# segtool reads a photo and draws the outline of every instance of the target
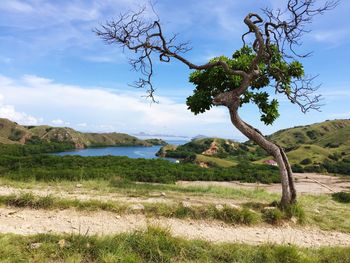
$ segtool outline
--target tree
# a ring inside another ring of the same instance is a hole
[[[195,64],[185,58],[183,54],[190,50],[188,43],[177,43],[176,35],[169,38],[164,34],[158,15],[153,11],[156,18],[153,22],[144,17],[145,7],[136,12],[131,12],[121,15],[118,20],[108,21],[99,28],[95,29],[96,34],[109,44],[115,44],[132,51],[136,54],[129,60],[134,70],[141,71],[142,77],[134,83],[136,87],[146,88],[150,98],[154,101],[154,88],[152,84],[154,58],[164,62],[170,62],[175,59],[180,61],[195,71],[190,74],[190,81],[196,86],[193,95],[187,98],[188,108],[195,114],[202,113],[214,106],[224,106],[228,108],[232,124],[247,137],[273,156],[278,164],[281,178],[282,189],[281,208],[296,202],[296,193],[291,166],[282,147],[268,140],[261,132],[242,120],[237,110],[247,103],[255,103],[261,112],[260,120],[267,124],[272,124],[279,115],[278,110],[278,101],[274,99],[270,100],[270,96],[265,89],[272,86],[276,93],[284,94],[290,102],[299,106],[304,113],[312,109],[319,110],[320,106],[320,96],[314,94],[318,87],[313,86],[313,78],[305,75],[303,65],[297,60],[309,55],[296,52],[295,47],[301,45],[301,38],[303,34],[309,32],[306,27],[312,20],[314,16],[321,14],[336,7],[339,1],[325,1],[320,4],[320,0],[287,0],[285,10],[262,9],[261,14],[250,13],[242,20],[249,30],[242,37],[243,47],[235,52],[230,58],[223,56],[215,58],[204,64],[200,65]]]

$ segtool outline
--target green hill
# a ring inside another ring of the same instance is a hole
[[[335,162],[350,160],[350,120],[332,120],[319,123],[317,123],[310,125],[296,127],[279,131],[269,136],[270,139],[284,147],[291,162],[291,163],[301,165],[319,165],[328,162]]]
[[[60,143],[71,144],[73,148],[99,147],[108,146],[149,146],[153,145],[152,142],[160,142],[155,139],[148,142],[123,133],[83,133],[67,127],[53,127],[45,125],[39,126],[22,126],[5,118],[0,118],[0,143],[5,144],[20,144],[24,145],[31,144],[31,145],[40,144]]]
[[[302,171],[331,172],[337,173],[350,174],[350,120],[332,120],[323,122],[281,130],[268,136],[269,139],[284,147],[295,171]],[[159,152],[160,155],[168,157],[182,158],[186,161],[194,162],[201,165],[226,167],[244,161],[252,161],[256,163],[261,163],[273,157],[267,155],[262,149],[250,141],[244,143],[240,143],[229,140],[214,138],[202,138],[200,139],[195,139],[188,143],[177,147],[165,146]]]

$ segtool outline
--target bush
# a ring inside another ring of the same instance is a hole
[[[304,169],[301,165],[297,164],[293,164],[292,166],[291,164],[292,171],[295,173],[303,173],[304,171]]]
[[[338,193],[333,193],[332,196],[333,200],[343,203],[350,203],[350,193],[348,192],[336,192]]]
[[[304,223],[305,221],[305,213],[303,209],[300,204],[296,203],[291,205],[290,205],[284,209],[284,212],[285,216],[289,219],[293,217],[297,218],[299,224],[300,223]]]
[[[270,224],[277,225],[281,224],[284,216],[281,210],[277,208],[272,208],[274,209],[266,209],[263,213],[262,217],[264,221]]]
[[[305,165],[311,164],[312,162],[313,161],[309,158],[307,158],[303,160],[300,162],[300,164]]]
[[[2,177],[14,180],[23,181],[33,180],[46,181],[60,181],[62,180],[75,181],[96,179],[109,180],[113,178],[118,177],[132,181],[166,183],[173,183],[178,180],[227,181],[235,180],[249,182],[276,183],[281,181],[278,172],[278,168],[272,166],[252,164],[243,162],[236,166],[227,168],[214,168],[208,169],[199,167],[193,164],[176,164],[165,160],[157,159],[133,159],[125,157],[113,156],[88,157],[72,156],[37,155],[20,157],[0,156],[0,172]]]

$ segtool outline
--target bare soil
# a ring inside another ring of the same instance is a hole
[[[316,228],[302,227],[291,224],[287,224],[279,227],[262,225],[252,227],[234,226],[215,221],[197,220],[186,220],[171,218],[147,218],[141,214],[118,215],[114,213],[103,211],[93,212],[73,210],[39,210],[2,207],[0,211],[0,233],[12,233],[25,235],[41,233],[73,233],[106,235],[133,231],[137,229],[145,229],[149,224],[168,228],[173,235],[193,239],[200,239],[215,242],[231,242],[253,244],[269,243],[286,244],[292,244],[304,247],[321,246],[350,246],[350,233],[323,231]],[[144,203],[172,203],[185,202],[190,205],[215,204],[240,204],[245,200],[234,200],[227,198],[220,198],[208,196],[194,196],[169,191],[165,193],[152,193],[148,196],[134,197],[126,196],[120,193],[107,193],[101,194],[101,192],[77,187],[70,191],[55,187],[47,187],[46,189],[34,188],[25,189],[5,186],[0,186],[0,195],[18,194],[28,192],[41,196],[52,195],[57,197],[84,200],[114,201],[137,204]],[[321,194],[350,189],[350,181],[345,178],[314,174],[295,174],[296,180],[296,187],[299,194]],[[242,189],[264,189],[270,192],[277,193],[281,191],[279,184],[257,184],[233,182],[188,182],[182,181],[177,184],[184,186],[218,186]]]
[[[263,226],[250,227],[234,226],[215,221],[170,219],[168,218],[147,218],[142,215],[124,215],[120,216],[113,213],[103,211],[97,212],[85,212],[73,210],[59,210],[55,211],[23,209],[19,210],[7,208],[0,208],[0,233],[12,233],[24,235],[43,233],[61,233],[91,235],[107,235],[128,232],[140,229],[144,229],[149,225],[154,225],[168,228],[173,235],[190,239],[200,239],[215,242],[230,242],[252,244],[270,243],[285,244],[292,244],[303,247],[332,246],[350,246],[350,234],[335,232],[322,231],[314,228],[303,228],[286,225],[281,227]]]
[[[298,194],[322,194],[343,191],[350,191],[350,180],[346,178],[312,173],[294,173],[296,187]],[[201,181],[180,181],[176,184],[183,186],[218,186],[230,188],[243,189],[264,189],[269,192],[276,193],[281,193],[281,184],[272,184],[250,183],[241,183],[237,181],[225,182]]]

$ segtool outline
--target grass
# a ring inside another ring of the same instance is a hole
[[[350,233],[350,208],[348,204],[344,203],[340,203],[332,199],[331,195],[304,195],[299,198],[299,203],[303,208],[305,212],[305,224],[310,225],[314,225],[318,226],[321,230],[332,230]]]
[[[251,190],[238,189],[219,187],[202,187],[198,186],[194,187],[166,184],[128,183],[114,182],[110,183],[102,180],[81,181],[82,186],[79,190],[97,198],[101,195],[109,193],[125,196],[150,197],[158,195],[163,191],[166,195],[165,199],[172,200],[185,199],[186,197],[207,198],[223,198],[231,200],[238,200],[243,202],[242,206],[256,211],[262,216],[264,207],[281,197],[277,194],[271,194],[261,189]],[[350,233],[350,208],[348,204],[335,201],[331,195],[299,195],[298,200],[304,214],[295,217],[304,219],[300,220],[306,225],[318,227],[323,230],[332,230]],[[64,190],[73,193],[77,190],[75,186],[72,182],[53,182],[47,183],[34,181],[25,183],[21,182],[8,181],[4,179],[0,179],[0,184],[25,189],[50,189],[58,191]],[[99,209],[99,205],[93,202],[89,204],[71,200],[71,204],[62,205],[63,208],[74,207],[78,209],[83,206],[86,209],[94,210]],[[108,206],[110,205],[104,205],[108,211],[119,210]],[[158,209],[160,210],[167,210],[167,206]],[[115,202],[111,204],[117,206]]]
[[[153,203],[143,203],[144,209],[140,210],[134,210],[130,209],[131,204],[110,201],[104,202],[97,200],[82,201],[75,199],[56,198],[51,196],[35,196],[30,193],[25,193],[20,195],[16,195],[0,196],[0,204],[3,205],[18,207],[26,207],[34,209],[66,209],[73,208],[92,211],[101,210],[114,212],[119,214],[142,213],[148,217],[189,218],[197,220],[217,220],[231,224],[252,225],[264,222],[271,224],[279,224],[289,219],[294,216],[298,217],[300,224],[305,219],[291,209],[283,212],[277,209],[264,211],[264,206],[254,207],[253,203],[243,204],[242,208],[231,207],[227,205],[218,206],[212,205],[188,206],[181,203],[175,204]],[[297,211],[302,211],[300,207]],[[279,217],[275,218],[276,213]]]
[[[258,246],[239,244],[215,244],[203,241],[182,239],[173,237],[167,230],[150,226],[147,230],[124,234],[100,237],[96,236],[40,234],[32,236],[0,235],[0,257],[2,262],[88,262],[162,262],[225,262],[258,263],[262,262],[271,263],[285,262],[287,263],[350,262],[350,249],[338,247],[311,248],[307,249],[290,246],[267,244]]]
[[[212,166],[223,167],[225,168],[230,167],[237,165],[237,162],[220,158],[216,157],[201,155],[202,154],[197,154],[196,157],[196,162],[203,162],[207,163]]]
[[[6,179],[0,177],[0,185],[4,185],[25,190],[26,189],[53,189],[58,191],[73,192],[77,191],[76,184],[81,184],[82,186],[79,190],[89,194],[98,196],[108,193],[118,194],[131,197],[149,197],[162,192],[166,192],[167,196],[172,197],[173,195],[178,196],[185,195],[186,197],[193,196],[213,197],[245,200],[249,201],[254,199],[263,202],[271,202],[280,198],[279,194],[267,193],[264,189],[258,188],[251,190],[239,189],[217,186],[185,186],[173,184],[141,183],[132,182],[115,177],[111,181],[101,180],[84,180],[73,183],[70,181],[48,182],[32,181],[25,182]]]
[[[103,202],[96,200],[83,201],[57,198],[50,196],[35,196],[29,193],[18,195],[0,196],[0,204],[9,206],[20,207],[26,207],[34,209],[64,209],[73,208],[92,211],[101,210],[114,212],[119,214],[138,213],[142,213],[149,217],[189,218],[198,220],[203,219],[214,219],[233,224],[240,224],[251,225],[261,222],[261,215],[257,212],[244,208],[240,209],[231,207],[225,205],[219,208],[213,205],[193,206],[189,207],[181,203],[177,204],[149,203],[144,203],[144,210],[134,210],[130,209],[130,204],[113,202]]]

